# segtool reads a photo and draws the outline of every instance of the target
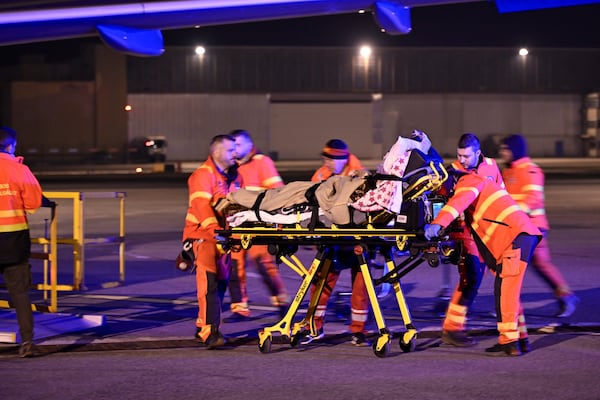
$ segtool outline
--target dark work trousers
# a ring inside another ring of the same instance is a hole
[[[4,266],[0,267],[4,281],[8,290],[12,304],[15,309],[17,317],[21,342],[29,342],[33,341],[33,316],[29,294],[29,290],[32,282],[31,269],[30,265],[27,260],[26,262],[14,265]]]
[[[236,258],[232,257],[231,264],[231,269],[228,284],[228,288],[230,293],[231,303],[240,303],[248,300],[243,297],[241,280],[240,277],[238,261]]]
[[[468,309],[473,303],[477,295],[485,270],[485,264],[481,262],[478,255],[468,254],[463,247],[464,254],[459,261],[458,266],[460,280],[451,297],[442,326],[444,331],[463,331],[466,325]]]
[[[485,269],[485,264],[479,260],[479,256],[470,254],[465,254],[465,271],[460,273],[461,277],[461,283],[458,289],[461,293],[458,303],[463,306],[470,307],[474,301],[476,297],[484,275]]]
[[[221,297],[226,286],[223,282],[217,279],[217,275],[210,272],[206,272],[208,287],[206,298],[206,323],[212,325],[218,328],[220,324],[221,314]]]

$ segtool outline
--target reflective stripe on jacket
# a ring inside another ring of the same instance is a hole
[[[505,188],[501,173],[495,160],[487,157],[481,157],[479,164],[473,171],[478,175],[496,183],[502,188]],[[450,237],[455,240],[461,240],[467,253],[475,256],[479,256],[479,252],[473,238],[469,227],[462,218],[459,218],[458,226],[456,226],[462,230],[450,233]],[[464,173],[469,173],[468,172],[457,159],[452,163],[451,168]]]
[[[494,182],[478,175],[473,171],[460,177],[456,184],[454,194],[440,211],[432,223],[446,227],[463,212],[465,213],[465,220],[472,230],[482,241],[494,257],[500,263],[503,252],[510,247],[517,234],[526,233],[533,235],[541,235],[540,231],[532,224],[530,220],[508,193],[507,191]]]
[[[41,206],[42,198],[42,190],[40,184],[27,166],[20,163],[18,159],[6,153],[0,153],[0,264],[7,265],[19,263],[29,258],[31,245],[30,240],[27,213],[33,213]]]
[[[265,155],[258,153],[253,148],[250,158],[246,161],[239,164],[238,172],[242,177],[245,189],[252,190],[261,190],[275,188],[283,186],[283,182],[276,168],[272,159]]]
[[[477,166],[474,171],[480,176],[497,183],[501,188],[506,188],[499,168],[496,162],[493,158],[485,157],[481,157],[481,160]],[[455,169],[459,171],[465,172],[469,172],[456,160],[450,165]]]
[[[544,183],[544,174],[541,168],[531,161],[530,157],[524,157],[511,163],[509,167],[503,169],[502,174],[507,190],[520,207],[524,211],[530,216],[534,225],[541,229],[548,230],[549,226],[545,210]]]
[[[188,205],[188,210],[185,219],[185,225],[183,235],[183,239],[197,239],[214,240],[214,230],[219,228],[219,221],[213,207],[219,199],[224,198],[228,192],[241,187],[241,179],[239,176],[232,182],[228,186],[226,177],[219,170],[210,157],[209,159],[196,169],[188,179],[189,200]]]
[[[359,159],[355,155],[349,154],[348,162],[342,171],[339,175],[344,176],[349,176],[352,172],[359,171],[364,169]],[[323,164],[313,175],[311,181],[315,182],[319,182],[327,179],[332,176],[332,171]]]

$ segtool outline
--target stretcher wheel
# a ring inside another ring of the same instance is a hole
[[[387,337],[387,336],[383,337],[378,337],[376,341],[372,344],[373,351],[376,356],[380,358],[384,358],[387,357],[390,352],[390,343]],[[383,344],[379,350],[378,348],[378,344],[381,340],[385,340],[385,344]]]
[[[259,341],[259,349],[261,353],[266,354],[271,352],[272,342],[272,340],[270,336],[269,335],[262,343],[262,345]]]
[[[404,338],[405,337],[401,337],[399,341],[399,345],[402,351],[405,352],[412,352],[416,350],[416,344],[417,346],[416,340],[416,336],[412,336],[412,338],[406,342]]]
[[[440,262],[439,256],[436,252],[435,254],[424,254],[424,257],[428,263],[429,266],[433,268],[437,268],[439,266]]]

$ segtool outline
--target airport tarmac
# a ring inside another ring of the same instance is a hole
[[[530,268],[526,274],[522,295],[533,352],[517,359],[491,360],[482,350],[496,341],[491,274],[485,277],[478,297],[469,314],[468,331],[480,342],[474,348],[460,349],[440,344],[444,289],[458,281],[454,265],[443,265],[433,269],[424,263],[406,275],[401,282],[413,323],[418,330],[416,351],[405,353],[397,345],[405,328],[394,295],[382,295],[379,301],[386,324],[393,336],[388,360],[375,356],[371,348],[357,348],[349,344],[348,315],[349,271],[343,271],[327,311],[324,339],[318,343],[291,349],[290,344],[274,336],[271,354],[262,354],[258,348],[258,330],[278,323],[278,316],[254,266],[248,266],[251,320],[220,325],[229,342],[222,351],[206,351],[193,338],[197,306],[193,275],[176,270],[173,259],[179,250],[183,220],[187,203],[186,174],[148,174],[147,179],[136,176],[105,175],[94,180],[89,177],[41,179],[45,192],[69,191],[83,194],[125,192],[125,274],[123,282],[119,281],[119,251],[117,243],[106,241],[85,247],[84,289],[58,292],[58,313],[35,313],[38,356],[31,360],[18,359],[15,341],[0,344],[0,362],[4,371],[0,391],[6,399],[137,399],[141,397],[161,399],[211,397],[226,399],[277,399],[305,392],[315,398],[382,399],[400,395],[430,399],[447,398],[450,392],[465,399],[503,399],[517,396],[529,398],[597,399],[597,374],[600,344],[600,264],[597,255],[600,219],[600,178],[593,172],[575,177],[550,177],[546,187],[547,211],[553,227],[549,237],[553,258],[581,301],[575,313],[567,318],[554,318],[558,305],[547,285]],[[86,238],[112,237],[118,230],[119,209],[114,198],[89,196],[84,215]],[[59,246],[59,282],[68,284],[73,281],[72,251],[67,244]],[[67,200],[59,200],[59,234],[68,236],[73,222],[72,209]],[[296,293],[302,279],[283,263],[279,269],[290,293]],[[17,331],[13,311],[0,311],[0,331]],[[302,246],[297,254],[303,263],[311,263],[315,250]],[[44,232],[44,209],[32,221],[32,232]],[[372,315],[367,324],[371,341],[377,337],[377,327]],[[36,303],[46,304],[42,292],[31,292]],[[34,280],[41,281],[41,266],[34,263]],[[302,318],[307,304],[305,298],[295,320]],[[223,316],[228,316],[229,297],[225,296]],[[371,268],[374,276],[381,274],[381,269]],[[512,394],[505,393],[508,383]]]
[[[178,250],[187,197],[184,174],[177,179],[147,180],[134,175],[121,179],[96,181],[83,178],[60,181],[40,177],[46,192],[63,191],[126,192],[125,281],[118,284],[118,246],[108,243],[86,247],[85,252],[85,290],[59,292],[58,314],[64,314],[77,331],[59,330],[53,316],[36,312],[36,339],[41,346],[77,343],[89,345],[119,342],[188,341],[192,338],[195,303],[195,289],[192,277],[175,269],[172,262]],[[594,253],[598,236],[594,233],[599,222],[600,204],[597,200],[600,180],[593,178],[566,179],[549,179],[546,191],[548,213],[554,228],[550,237],[555,260],[582,301],[576,313],[567,319],[552,318],[558,306],[545,284],[530,270],[523,289],[523,298],[530,326],[534,329],[596,329],[600,324],[600,309],[596,307],[600,269]],[[446,286],[454,286],[456,279],[455,267],[448,265],[432,268],[424,264],[406,276],[402,282],[411,312],[422,335],[438,335],[440,326]],[[253,319],[241,323],[223,324],[224,333],[234,338],[245,337],[253,339],[261,326],[276,323],[277,312],[269,303],[267,293],[255,270],[249,269],[250,295]],[[118,226],[118,208],[113,200],[90,200],[85,205],[86,236],[113,235]],[[474,332],[484,333],[495,330],[495,319],[489,314],[493,310],[492,279],[487,276],[469,316],[469,327]],[[348,321],[343,297],[350,291],[349,278],[345,279],[343,273],[335,292],[340,293],[339,310],[330,306],[326,332],[332,335],[345,335]],[[402,331],[403,325],[394,296],[382,294],[381,303],[386,320],[393,330]],[[59,249],[59,278],[70,282],[71,264],[69,249],[62,245]],[[291,294],[295,293],[301,277],[282,264],[281,273]],[[61,200],[59,226],[68,230],[72,223],[68,201]],[[303,262],[310,263],[315,252],[312,248],[301,248],[297,254]],[[3,332],[10,311],[3,311]],[[224,307],[224,316],[228,314],[226,297]],[[372,319],[369,326],[372,331],[376,328]],[[40,293],[33,293],[39,302]],[[35,276],[42,279],[39,270]],[[373,275],[382,273],[375,269]]]

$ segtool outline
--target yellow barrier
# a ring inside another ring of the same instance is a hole
[[[104,287],[120,285],[124,283],[125,277],[125,224],[124,219],[125,209],[124,203],[126,192],[44,192],[45,196],[52,200],[59,199],[71,199],[73,202],[73,217],[72,238],[57,238],[57,244],[65,244],[72,245],[73,249],[73,285],[57,285],[58,290],[80,290],[85,289],[84,279],[85,275],[85,245],[115,242],[119,243],[119,282],[108,282],[103,284]],[[119,235],[116,239],[108,237],[89,239],[85,239],[84,216],[84,200],[87,198],[103,198],[107,199],[114,198],[119,200]]]
[[[49,226],[46,222],[45,236],[40,238],[31,238],[31,244],[38,244],[42,246],[42,252],[36,252],[33,248],[29,258],[43,260],[43,283],[35,285],[36,289],[44,291],[44,301],[48,302],[48,290],[50,293],[50,305],[44,304],[32,304],[33,311],[53,312],[57,312],[57,290],[67,290],[67,287],[58,284],[57,257],[57,226],[56,207],[50,207],[50,219]],[[12,306],[9,301],[0,300],[0,308],[11,308]]]
[[[41,238],[31,238],[32,244],[38,244],[42,245],[42,253],[32,252],[31,259],[43,259],[43,283],[36,285],[36,289],[44,291],[44,300],[48,302],[48,291],[50,291],[50,306],[44,310],[38,305],[33,305],[34,310],[40,311],[57,312],[57,292],[59,289],[58,281],[57,258],[57,223],[56,206],[52,206],[51,211],[49,227],[49,232],[46,231],[45,237]]]
[[[43,282],[34,285],[35,289],[43,291],[43,298],[46,304],[32,304],[32,309],[36,311],[49,312],[56,312],[58,308],[58,291],[68,291],[85,289],[84,281],[85,261],[85,244],[119,243],[119,281],[103,283],[103,287],[116,286],[124,283],[125,277],[125,208],[124,203],[126,192],[43,192],[44,196],[51,200],[62,199],[69,199],[73,201],[73,225],[71,238],[58,238],[57,206],[50,207],[50,220],[44,219],[44,237],[31,237],[31,245],[41,245],[41,252],[36,248],[32,248],[31,259],[38,259],[43,261]],[[116,239],[111,237],[104,237],[89,239],[85,239],[84,218],[84,202],[85,198],[115,198],[119,200],[119,235]],[[58,284],[58,259],[57,254],[58,244],[67,244],[73,246],[73,285]],[[10,301],[0,300],[0,308],[12,308]]]

